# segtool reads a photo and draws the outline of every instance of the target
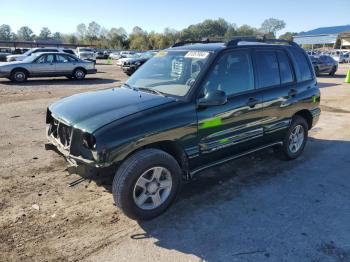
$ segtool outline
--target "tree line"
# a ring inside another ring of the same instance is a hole
[[[259,29],[248,25],[244,25],[238,26],[223,19],[223,18],[213,20],[211,19],[204,20],[203,22],[191,25],[184,29],[179,31],[166,27],[162,33],[152,31],[148,32],[144,30],[139,26],[135,26],[129,34],[126,31],[123,27],[106,29],[94,21],[87,24],[82,23],[77,25],[75,33],[66,34],[59,32],[51,32],[48,27],[43,27],[38,35],[35,35],[31,28],[27,26],[23,26],[15,32],[12,31],[10,25],[4,24],[0,26],[0,40],[36,41],[49,40],[56,40],[64,43],[73,44],[82,44],[93,45],[99,48],[120,49],[135,49],[139,50],[160,49],[166,48],[179,41],[199,40],[208,37],[212,39],[228,40],[233,37],[238,36],[254,36],[265,35],[270,38],[275,38],[277,32],[285,28],[286,24],[283,20],[272,18],[266,19],[261,25]],[[296,33],[292,32],[288,32],[278,37],[284,39],[291,40]]]

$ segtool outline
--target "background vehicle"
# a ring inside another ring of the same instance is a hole
[[[0,61],[6,61],[6,58],[7,56],[12,54],[10,49],[2,48],[0,48]]]
[[[140,57],[130,59],[125,61],[122,66],[122,70],[129,76],[130,76],[143,64],[151,58],[157,53],[153,51],[149,51],[141,54]]]
[[[75,55],[74,51],[72,49],[62,48],[32,48],[34,49],[29,49],[29,50],[22,54],[10,55],[7,56],[7,62],[17,61],[21,61],[25,59],[27,57],[32,55],[33,54],[47,52],[62,52],[71,54]]]
[[[349,52],[341,51],[334,51],[330,53],[330,55],[336,62],[341,63],[346,63],[348,61],[349,57]]]
[[[116,205],[128,216],[135,219],[150,219],[163,213],[174,200],[179,191],[181,179],[189,179],[205,169],[265,148],[279,146],[280,155],[287,159],[295,159],[301,155],[306,144],[309,130],[317,123],[320,113],[319,103],[320,93],[311,63],[307,55],[297,44],[280,40],[256,39],[234,39],[226,43],[176,44],[171,48],[161,51],[136,71],[121,88],[84,93],[63,99],[48,107],[46,119],[49,143],[62,153],[72,163],[83,163],[101,167],[117,165],[112,188],[113,195]],[[64,135],[58,132],[59,127],[65,130]]]
[[[72,55],[61,52],[60,53],[54,52],[46,52],[44,53],[37,53],[27,57],[22,61],[13,62],[0,64],[0,77],[9,78],[11,81],[20,83],[26,81],[30,77],[39,77],[62,76],[66,76],[67,78],[84,79],[86,74],[91,74],[96,73],[96,71],[94,63],[82,60]]]
[[[310,56],[316,75],[318,76],[323,73],[326,73],[332,76],[334,76],[338,68],[338,64],[331,56],[327,55],[323,55],[319,56]]]
[[[95,62],[96,64],[96,54],[92,48],[78,47],[76,50],[76,55],[81,59]]]

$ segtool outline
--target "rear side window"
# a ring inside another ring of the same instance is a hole
[[[291,66],[289,60],[287,56],[284,52],[278,51],[277,54],[278,59],[279,63],[279,67],[281,80],[281,84],[284,84],[293,82],[293,75]]]
[[[280,83],[280,77],[277,57],[275,53],[276,52],[268,51],[257,51],[255,54],[257,68],[258,82],[258,88],[262,88],[272,86],[279,85]]]
[[[300,81],[304,81],[313,79],[313,75],[306,57],[303,52],[295,49],[293,49],[293,53],[295,60],[296,64],[297,62],[298,77],[299,75],[298,80]]]

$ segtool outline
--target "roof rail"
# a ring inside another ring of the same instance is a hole
[[[217,41],[215,40],[213,41],[208,38],[203,38],[202,40],[198,40],[182,41],[178,42],[171,46],[172,47],[185,46],[183,45],[194,44],[198,43],[200,44],[217,43],[222,43],[225,41]]]
[[[297,47],[299,47],[300,46],[296,43],[292,41],[281,39],[269,39],[264,36],[263,37],[249,36],[245,36],[241,37],[235,37],[230,40],[226,43],[226,46],[230,47],[235,46],[237,46],[239,42],[252,42],[271,43],[284,43]]]

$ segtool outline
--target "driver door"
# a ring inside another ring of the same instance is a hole
[[[263,118],[262,109],[262,93],[255,89],[253,66],[250,51],[246,49],[226,52],[222,55],[214,66],[204,82],[203,89],[200,95],[201,98],[208,93],[217,90],[221,90],[225,92],[227,96],[227,103],[223,105],[211,106],[197,109],[198,127],[198,140],[200,157],[193,162],[193,168],[199,168],[208,164],[243,152],[258,146],[262,143],[263,130],[262,125]]]
[[[40,56],[31,64],[31,71],[32,69],[31,75],[34,76],[50,76],[55,74],[55,64],[54,62],[55,58],[53,54],[44,54]]]

